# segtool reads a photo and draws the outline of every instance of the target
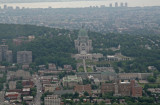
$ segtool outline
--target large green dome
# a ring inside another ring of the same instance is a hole
[[[82,28],[83,29],[80,29],[78,36],[81,37],[88,37],[88,34],[86,30]]]

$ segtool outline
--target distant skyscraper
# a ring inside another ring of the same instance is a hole
[[[21,8],[17,6],[16,5],[16,10],[19,10]]]
[[[7,9],[7,5],[4,5],[4,9]]]
[[[111,7],[112,7],[112,3],[108,6]]]
[[[115,5],[115,7],[118,7],[118,2],[116,2]]]
[[[122,3],[119,5],[122,7],[125,5]]]
[[[126,1],[125,6],[126,7],[128,7],[128,3]]]

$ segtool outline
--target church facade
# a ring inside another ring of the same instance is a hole
[[[103,55],[99,53],[96,53],[92,54],[91,52],[93,49],[92,44],[92,40],[89,39],[88,34],[86,30],[82,28],[79,32],[78,37],[78,39],[73,41],[75,42],[75,48],[78,50],[78,54],[74,55],[73,57],[76,59],[89,59],[94,60],[92,59],[97,60],[98,60],[98,59],[103,57]]]
[[[87,33],[85,29],[81,29],[79,32],[78,37],[78,39],[74,41],[75,43],[75,47],[78,51],[79,54],[86,54],[91,52],[93,48],[92,47],[92,40],[89,40],[88,34]]]

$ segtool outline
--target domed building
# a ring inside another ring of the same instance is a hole
[[[81,54],[85,54],[90,53],[93,48],[92,47],[92,40],[89,40],[88,34],[86,30],[82,28],[79,32],[78,37],[77,41],[76,39],[75,42],[75,48],[78,49],[78,53]]]
[[[74,55],[74,58],[77,59],[91,59],[92,60],[93,59],[98,60],[98,59],[103,57],[103,55],[98,53],[99,54],[91,54],[91,52],[93,49],[92,44],[92,40],[89,39],[87,31],[83,28],[79,31],[78,38],[78,39],[74,41],[75,43],[75,47],[78,51],[78,54]]]

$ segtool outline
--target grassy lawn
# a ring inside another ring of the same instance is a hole
[[[84,60],[81,59],[77,60],[77,63],[82,63],[83,61]]]
[[[106,61],[97,61],[99,62],[96,61],[86,60],[86,64],[89,65],[103,65],[110,64],[110,62]]]
[[[145,85],[145,84],[139,83],[139,84],[143,89]]]
[[[88,67],[87,68],[87,72],[92,72],[92,68]]]
[[[78,69],[78,72],[84,72],[84,69],[81,65]]]

